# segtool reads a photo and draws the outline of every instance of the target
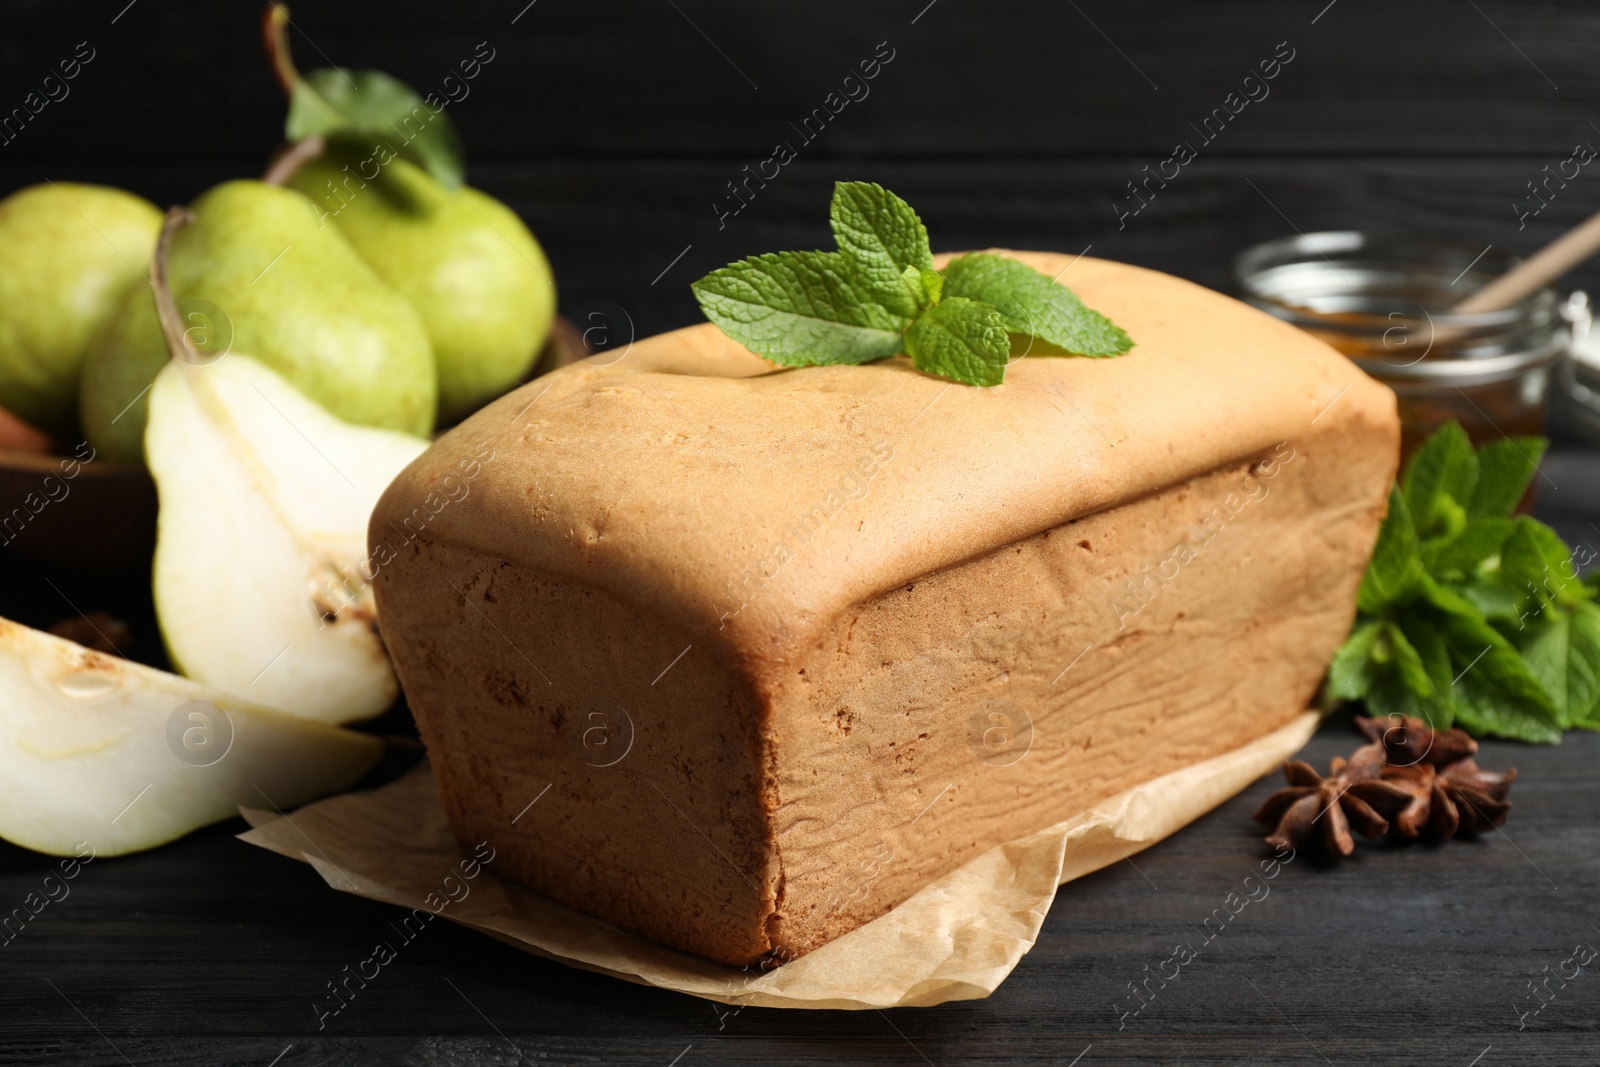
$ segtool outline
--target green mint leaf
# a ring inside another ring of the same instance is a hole
[[[1475,608],[1486,620],[1514,625],[1519,624],[1524,613],[1523,601],[1496,578],[1468,581],[1455,586],[1455,591]]]
[[[1430,572],[1438,577],[1453,576],[1468,578],[1475,576],[1485,569],[1497,569],[1501,552],[1506,541],[1514,530],[1514,522],[1508,518],[1495,517],[1472,520],[1456,537],[1432,542],[1423,551]]]
[[[1586,598],[1588,594],[1576,576],[1569,549],[1553,529],[1529,517],[1523,516],[1514,520],[1514,529],[1501,551],[1500,582],[1525,604],[1572,604]]]
[[[1335,699],[1362,699],[1372,715],[1420,715],[1439,728],[1447,728],[1453,718],[1452,673],[1449,666],[1448,651],[1436,628],[1430,622],[1417,623],[1418,616],[1406,615],[1398,622],[1387,620],[1369,620],[1361,623],[1331,660],[1327,695]]]
[[[841,252],[861,262],[886,261],[894,265],[896,275],[911,267],[932,271],[933,262],[926,228],[913,208],[904,200],[875,183],[859,182],[836,182],[830,210],[830,223]]]
[[[1425,539],[1458,533],[1464,523],[1467,507],[1471,502],[1478,477],[1477,459],[1468,437],[1458,423],[1452,422],[1437,430],[1419,448],[1407,464],[1401,483],[1418,536]]]
[[[1366,614],[1379,614],[1389,607],[1402,602],[1411,592],[1419,577],[1424,575],[1420,560],[1418,540],[1406,499],[1398,487],[1392,487],[1387,514],[1382,524],[1371,561],[1361,583],[1358,600],[1359,609]]]
[[[929,302],[920,279],[920,272],[934,269],[926,228],[911,206],[893,193],[871,182],[836,182],[830,213],[830,224],[841,254],[851,260],[863,291],[881,305],[910,318]],[[912,270],[917,271],[913,281],[905,276]]]
[[[1400,715],[1421,716],[1437,729],[1449,728],[1454,718],[1453,676],[1448,649],[1434,621],[1411,611],[1394,620],[1370,620],[1360,623],[1332,660],[1327,694],[1334,699],[1362,699],[1370,713],[1377,716]]]
[[[1588,663],[1589,675],[1600,680],[1600,605],[1586,601],[1573,606],[1571,615],[1569,645],[1569,655],[1580,655]],[[1583,709],[1581,696],[1576,696],[1569,680],[1568,725],[1600,731],[1600,683],[1595,686],[1596,692],[1588,707]]]
[[[1128,352],[1133,343],[1126,333],[1101,314],[1086,307],[1071,290],[1017,260],[986,252],[959,257],[944,269],[945,294],[988,303],[1000,313],[1009,332],[1046,343],[1023,346],[1040,355],[1068,353],[1089,356],[1114,356]]]
[[[1562,725],[1568,727],[1588,722],[1600,692],[1600,608],[1586,601],[1572,612],[1554,608],[1512,635],[1530,672],[1539,680],[1554,704],[1563,713]]]
[[[1381,642],[1386,648],[1386,659],[1393,664],[1395,672],[1408,690],[1420,697],[1432,696],[1433,683],[1420,654],[1407,639],[1399,626],[1391,622],[1385,622]]]
[[[922,312],[905,331],[906,350],[919,370],[967,384],[988,386],[1000,384],[1010,357],[1010,345],[1000,313],[987,304],[959,297],[946,297]]]
[[[1428,607],[1448,615],[1457,615],[1481,622],[1484,618],[1482,611],[1468,598],[1456,589],[1447,586],[1424,572],[1415,578],[1414,587],[1418,599]]]
[[[835,363],[858,364],[894,356],[904,349],[905,318],[863,297],[852,263],[837,253],[811,252],[781,252],[749,258],[706,275],[691,286],[705,315],[731,338],[773,362],[793,366]]]
[[[1331,660],[1328,681],[1328,695],[1335,699],[1351,700],[1363,698],[1373,682],[1379,665],[1374,662],[1373,653],[1386,623],[1374,620],[1359,623]]]
[[[1408,612],[1399,619],[1400,627],[1420,657],[1432,685],[1432,691],[1422,704],[1423,717],[1436,729],[1448,729],[1453,725],[1455,714],[1454,675],[1447,644],[1437,625],[1422,612]]]
[[[1369,712],[1378,716],[1401,715],[1423,716],[1433,723],[1437,716],[1434,684],[1421,656],[1394,622],[1386,621],[1380,624],[1380,634],[1374,645],[1370,668],[1372,680],[1364,696]]]
[[[339,68],[324,68],[308,72],[294,81],[285,126],[285,138],[294,142],[316,134],[352,143],[371,152],[381,146],[419,165],[448,186],[458,186],[465,177],[460,139],[442,103],[436,108],[404,83],[380,71],[352,71]]]
[[[1477,451],[1479,475],[1468,510],[1468,518],[1508,518],[1525,494],[1548,444],[1547,439],[1536,437],[1520,437],[1493,441]]]
[[[1440,630],[1449,646],[1452,665],[1458,672],[1455,689],[1457,723],[1475,734],[1489,734],[1532,742],[1559,743],[1563,717],[1539,680],[1531,672],[1514,645],[1486,623],[1460,615],[1448,615],[1441,619]]]
[[[1385,718],[1397,716],[1430,717],[1427,703],[1406,685],[1396,671],[1390,669],[1378,673],[1362,699],[1370,716],[1377,718]]]

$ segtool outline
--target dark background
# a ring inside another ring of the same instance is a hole
[[[619,341],[694,321],[688,281],[743,254],[827,244],[826,201],[836,178],[877,180],[913,202],[939,249],[1006,246],[1081,252],[1148,265],[1221,288],[1234,252],[1265,237],[1344,226],[1451,238],[1529,252],[1600,207],[1600,172],[1584,172],[1520,230],[1528,188],[1582,143],[1600,144],[1600,8],[1580,3],[1294,1],[1209,3],[999,2],[743,4],[714,0],[510,0],[506,4],[300,2],[292,42],[300,66],[379,67],[431,92],[485,41],[495,55],[450,111],[466,140],[470,181],[518,209],[550,253],[567,314]],[[1119,1033],[1113,1004],[1251,869],[1262,849],[1247,815],[1273,786],[1266,782],[1139,858],[1064,887],[1035,950],[989,1001],[885,1013],[740,1012],[567,969],[443,923],[432,928],[320,1034],[311,1005],[345,964],[364,959],[395,910],[335,893],[308,869],[234,842],[229,824],[147,855],[95,864],[0,954],[0,1064],[210,1065],[612,1063],[1034,1062],[1303,1063],[1599,1063],[1600,971],[1586,969],[1519,1030],[1517,1012],[1580,941],[1600,945],[1599,737],[1584,734],[1553,750],[1494,744],[1485,764],[1522,766],[1507,834],[1435,849],[1371,848],[1335,870],[1298,864],[1138,1020]],[[166,206],[226,178],[258,174],[278,142],[284,105],[260,52],[256,4],[149,1],[73,4],[0,3],[0,114],[15,106],[85,40],[96,58],[0,152],[0,192],[49,177],[121,184]],[[0,614],[40,626],[83,609],[109,608],[134,623],[137,657],[159,660],[144,574],[112,580],[0,561]],[[1541,510],[1571,540],[1600,541],[1594,464],[1559,454]],[[814,142],[803,146],[792,128],[882,43],[895,57]],[[1283,43],[1295,57],[1209,146],[1191,129]],[[783,139],[800,155],[722,227],[712,203]],[[1120,229],[1129,183],[1182,140],[1200,155]],[[0,845],[0,908],[33,890],[50,863]],[[1312,746],[1317,763],[1356,743],[1347,723],[1332,721]],[[1600,284],[1592,265],[1569,282]]]
[[[322,2],[293,5],[293,51],[303,70],[330,63],[385,69],[429,93],[486,41],[496,55],[450,112],[465,138],[471,182],[515,206],[548,249],[569,315],[601,300],[625,307],[643,335],[696,319],[686,283],[735,257],[781,248],[827,245],[826,204],[834,179],[875,179],[907,197],[926,218],[937,250],[1004,245],[1105,255],[1222,286],[1231,254],[1253,241],[1298,230],[1352,227],[1453,237],[1516,252],[1534,249],[1600,205],[1600,175],[1582,174],[1520,232],[1516,203],[1581,141],[1600,146],[1600,9],[1584,3],[1342,1],[1154,3],[975,0],[745,4],[707,0],[509,0],[503,4]],[[163,205],[186,201],[221,179],[258,174],[280,137],[284,104],[261,53],[257,4],[142,0],[70,5],[37,1],[0,4],[0,109],[12,108],[85,39],[97,52],[62,102],[48,105],[0,154],[0,186],[66,178],[123,184]],[[896,52],[861,102],[848,105],[811,144],[801,146],[792,128],[885,40]],[[1296,57],[1211,145],[1202,145],[1192,129],[1286,40]],[[720,230],[712,203],[784,139],[800,156]],[[1115,204],[1183,138],[1201,155],[1119,232]],[[694,246],[656,285],[650,284],[687,245]],[[1591,285],[1600,275],[1588,267],[1574,281]]]

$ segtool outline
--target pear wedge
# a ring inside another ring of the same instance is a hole
[[[399,688],[376,627],[366,565],[366,530],[375,502],[392,479],[428,445],[419,437],[341,422],[259,361],[232,354],[206,366],[173,359],[157,376],[150,392],[145,454],[160,497],[153,592],[164,641],[178,671],[210,687],[299,716],[337,724],[380,714],[394,702]]]
[[[85,855],[83,844],[99,857],[149,849],[236,814],[241,804],[286,809],[350,786],[378,760],[384,748],[380,739],[243,703],[175,675],[96,652],[0,618],[0,837],[34,850],[57,855]]]

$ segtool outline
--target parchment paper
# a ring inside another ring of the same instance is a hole
[[[1116,862],[1157,842],[1248,786],[1302,747],[1314,731],[1319,717],[1310,711],[1283,728],[1230,753],[1139,785],[1053,827],[996,847],[928,886],[883,916],[766,975],[699,959],[610,926],[494,876],[491,861],[470,878],[462,876],[462,853],[450,832],[426,762],[395,782],[371,792],[346,794],[303,807],[288,817],[256,809],[241,809],[253,829],[239,836],[244,841],[311,864],[333,888],[408,908],[424,909],[545,957],[589,970],[729,1004],[778,1007],[854,1009],[923,1006],[990,995],[1031,948],[1059,885]]]

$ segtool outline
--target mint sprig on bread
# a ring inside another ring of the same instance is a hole
[[[1085,306],[1071,290],[1021,262],[987,252],[965,255],[936,271],[925,226],[907,202],[874,183],[840,182],[836,184],[829,218],[839,250],[777,252],[747,258],[706,275],[691,286],[704,313],[728,336],[764,358],[786,366],[866,363],[907,353],[918,370],[967,385],[999,385],[1014,355],[1118,356],[1134,346],[1128,335],[1103,315]]]

